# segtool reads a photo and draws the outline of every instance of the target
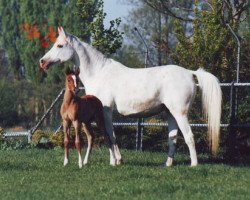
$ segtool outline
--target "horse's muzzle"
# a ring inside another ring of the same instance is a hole
[[[39,61],[40,67],[41,69],[46,70],[48,69],[49,63],[49,62],[43,59],[40,59]]]

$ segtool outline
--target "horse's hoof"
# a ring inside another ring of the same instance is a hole
[[[124,161],[121,159],[116,161],[116,165],[119,165],[124,164]]]
[[[191,165],[191,167],[195,167],[199,164],[197,163],[191,163],[190,167]]]
[[[83,164],[84,166],[88,164],[88,162],[83,162]]]
[[[169,157],[168,158],[166,162],[166,167],[171,167],[173,164],[173,158]]]
[[[116,162],[117,161],[113,160],[111,161],[110,162],[111,167],[112,166],[116,166]]]

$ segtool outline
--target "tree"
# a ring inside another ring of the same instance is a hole
[[[234,79],[235,75],[235,61],[235,57],[231,55],[236,55],[235,40],[232,35],[225,22],[230,22],[230,26],[234,27],[234,31],[237,32],[237,29],[239,21],[235,21],[233,17],[233,13],[229,13],[225,16],[225,11],[221,12],[224,2],[214,0],[209,4],[209,8],[203,9],[199,6],[198,1],[196,1],[194,12],[194,18],[192,23],[193,29],[191,36],[187,36],[184,29],[183,29],[180,21],[176,20],[175,24],[176,26],[175,30],[178,42],[176,49],[175,61],[179,64],[187,67],[193,69],[200,67],[204,67],[205,68],[214,74],[222,81],[230,82]]]
[[[8,65],[10,66],[5,68],[1,67],[1,72],[8,73],[4,70],[12,69],[16,74],[16,78],[13,82],[12,87],[18,91],[19,96],[16,100],[14,110],[18,110],[18,117],[25,116],[31,116],[37,120],[38,114],[46,110],[51,101],[63,87],[64,77],[64,70],[60,67],[54,67],[46,74],[39,71],[39,65],[38,60],[51,46],[55,42],[57,35],[57,28],[59,25],[64,26],[66,31],[82,38],[89,42],[97,42],[99,50],[104,44],[104,40],[108,38],[110,46],[105,43],[107,52],[112,53],[121,45],[121,38],[120,34],[116,28],[118,25],[119,20],[112,25],[109,30],[103,28],[103,17],[105,17],[105,13],[103,13],[103,1],[88,1],[90,8],[85,5],[77,4],[77,0],[43,0],[39,1],[27,0],[4,0],[0,2],[0,49],[7,53]],[[86,13],[94,12],[90,21],[83,19],[78,13],[80,8],[82,10],[87,9]],[[25,76],[24,80],[19,81],[19,71],[24,68],[19,66],[24,66],[25,70]],[[99,29],[102,34],[99,34],[91,40],[91,32],[92,28],[96,33]],[[4,90],[6,96],[6,98],[13,94],[6,94],[9,90]],[[93,2],[98,2],[93,8]],[[64,65],[70,65],[72,64],[66,63]],[[6,100],[4,104],[8,102]],[[6,82],[7,80],[2,80]]]
[[[21,63],[17,42],[18,38],[20,37],[20,33],[19,29],[18,20],[19,7],[18,0],[1,0],[0,3],[0,48],[2,48],[6,51],[8,59],[8,63],[12,72],[14,72],[16,78],[18,78],[19,66],[20,68]]]
[[[17,121],[17,108],[16,99],[18,98],[15,92],[15,90],[5,79],[1,79],[0,82],[0,126],[7,126],[15,124]]]
[[[57,33],[57,27],[60,25],[67,25],[67,30],[70,31],[73,29],[75,30],[76,24],[80,23],[80,19],[76,17],[73,21],[71,16],[72,12],[76,11],[75,1],[74,0],[67,2],[63,0],[59,0],[55,1],[49,0],[45,2],[41,1],[21,0],[20,3],[20,12],[19,17],[21,34],[19,40],[19,51],[22,62],[25,67],[26,71],[26,78],[33,82],[37,82],[38,80],[39,69],[38,62],[39,59],[51,45],[55,42]],[[55,74],[62,74],[61,70],[53,69],[48,76],[53,77],[57,79]],[[70,13],[68,8],[72,9]]]
[[[81,38],[86,41],[90,43],[103,53],[106,54],[110,54],[115,53],[117,49],[121,48],[123,36],[122,38],[123,33],[118,30],[118,28],[121,22],[120,18],[115,19],[110,21],[110,27],[106,29],[104,26],[104,21],[106,14],[103,10],[103,0],[77,0],[78,11],[77,14],[81,19],[81,25],[83,34],[81,34]]]
[[[178,1],[166,0],[142,0],[144,3],[154,9],[154,10],[159,12],[163,14],[163,15],[170,16],[176,19],[178,19],[184,21],[192,21],[191,14],[193,10],[192,9],[193,1],[188,1],[182,0]]]
[[[151,63],[148,65],[155,65],[172,64],[172,55],[174,51],[176,40],[173,29],[173,16],[166,14],[155,8],[156,4],[158,6],[159,1],[151,1],[150,3],[145,0],[130,0],[129,2],[136,7],[130,12],[127,23],[124,29],[126,33],[132,41],[131,43],[138,48],[141,52],[145,52],[145,46],[142,41],[139,37],[137,32],[134,31],[134,27],[137,27],[147,44],[150,52],[150,59]],[[182,1],[190,6],[190,1]]]
[[[8,68],[7,66],[7,62],[6,51],[5,53],[4,49],[0,49],[0,79],[2,79],[9,76]]]

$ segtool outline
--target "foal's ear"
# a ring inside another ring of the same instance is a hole
[[[65,75],[67,75],[74,74],[70,68],[68,66],[65,71]]]
[[[75,71],[75,75],[78,76],[80,73],[80,68],[78,67]]]

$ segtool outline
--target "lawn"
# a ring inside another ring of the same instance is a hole
[[[47,199],[121,199],[125,200],[130,199],[150,199],[154,200],[163,199],[233,199],[250,199],[250,170],[249,166],[243,164],[236,166],[227,165],[219,162],[212,164],[206,156],[200,154],[199,158],[202,163],[197,167],[193,168],[189,167],[189,158],[185,155],[177,155],[175,166],[170,168],[165,168],[163,164],[166,158],[166,154],[162,152],[139,152],[122,150],[122,154],[125,161],[123,165],[116,167],[109,166],[109,153],[107,148],[95,148],[92,155],[90,164],[80,169],[78,168],[76,151],[71,149],[70,156],[71,160],[67,167],[63,167],[63,149],[46,150],[36,149],[14,150],[4,150],[0,151],[0,199],[25,199]]]

